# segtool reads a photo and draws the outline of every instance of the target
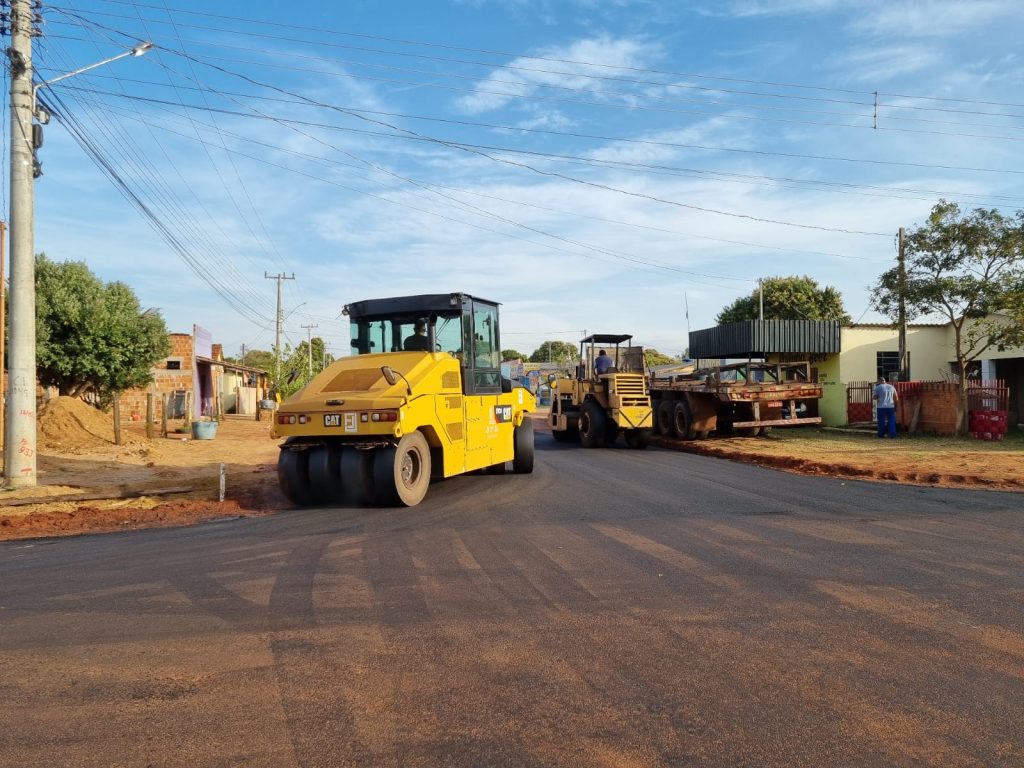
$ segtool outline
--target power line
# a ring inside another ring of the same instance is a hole
[[[1024,201],[1023,197],[904,187],[893,187],[816,179],[771,176],[766,174],[743,174],[734,172],[599,159],[574,155],[516,149],[511,147],[469,143],[462,141],[451,141],[460,146],[533,156],[600,167],[621,168],[659,174],[708,177],[734,183],[762,185],[766,182],[774,182],[771,186],[794,189],[809,187],[835,193],[904,199],[930,200],[936,197],[1000,201],[1010,203]],[[111,96],[160,105],[179,106],[186,110],[207,111],[258,119],[266,119],[262,115],[171,101],[78,86],[63,86],[71,90],[103,96]],[[330,124],[275,117],[271,119],[291,124],[403,140],[420,140],[384,132],[368,131]],[[293,100],[227,91],[211,91],[218,95],[292,104],[303,104]],[[165,87],[168,85],[149,81],[140,81],[144,84]],[[201,90],[195,87],[178,85],[177,88],[185,90]],[[927,198],[911,197],[926,194]]]
[[[222,56],[206,55],[205,60],[279,68],[295,71],[310,71],[344,78],[465,93],[498,96],[509,100],[532,101],[630,111],[639,111],[707,117],[735,120],[867,130],[876,130],[1013,141],[1024,141],[1024,136],[1014,136],[917,129],[878,124],[878,115],[827,111],[744,103],[737,104],[733,109],[786,111],[823,115],[841,115],[862,119],[862,123],[855,123],[764,116],[738,113],[734,111],[712,111],[652,106],[630,102],[621,104],[598,100],[574,99],[506,91],[489,90],[481,87],[466,88],[432,81],[414,81],[341,72],[331,72]],[[992,128],[1006,130],[1024,130],[1018,126],[916,118],[890,115],[888,119],[967,128]],[[489,79],[493,82],[536,88],[551,88],[601,96],[615,95],[634,100],[636,95],[604,91],[598,92],[543,83],[518,83]],[[699,104],[704,103],[676,99],[670,100],[645,94],[643,98],[648,101]],[[212,47],[241,48],[245,50],[259,50],[245,47],[189,41]],[[435,77],[439,75],[470,80],[479,79],[451,73],[428,73]],[[375,63],[355,62],[360,66],[386,67]],[[315,58],[295,54],[294,58]],[[549,73],[568,76],[572,73]],[[98,23],[87,22],[102,28]]]
[[[253,18],[175,8],[162,7],[128,0],[99,0],[104,3],[151,9],[236,22],[336,36],[436,49],[474,53],[513,59],[522,59],[629,72],[655,74],[676,78],[685,78],[787,88],[828,93],[841,93],[872,98],[876,91],[716,75],[611,64],[454,45],[427,41],[397,38],[382,35],[342,31]],[[1024,108],[1024,104],[973,99],[892,93],[881,91],[877,94],[899,98]],[[259,33],[250,33],[234,29],[224,29],[197,26],[196,28],[260,36]],[[370,52],[430,58],[418,54],[370,49]],[[497,68],[514,68],[486,61],[481,65]],[[113,14],[96,11],[96,15],[117,16]],[[585,73],[573,72],[575,76],[591,77]],[[454,63],[475,63],[455,59]],[[316,42],[300,38],[297,42]],[[61,10],[59,6],[49,6],[56,10]]]
[[[237,73],[207,62],[198,62],[223,74],[236,77],[252,84],[292,96],[308,103],[384,127],[404,135],[413,136],[437,145],[452,148],[502,164],[525,169],[540,175],[559,178],[581,185],[701,212],[797,228],[860,235],[889,237],[889,233],[882,233],[814,225],[756,216],[749,214],[727,211],[667,199],[639,192],[629,191],[563,174],[536,168],[527,164],[493,156],[483,151],[472,149],[396,126],[389,123],[354,112],[346,108],[321,102],[274,85],[261,82],[241,73]],[[169,51],[184,58],[191,58],[190,54],[179,51]]]
[[[629,145],[647,146],[785,158],[932,170],[946,170],[963,172],[1024,175],[1024,170],[967,166],[847,157],[843,156],[805,154],[701,144],[644,139],[569,131],[563,131],[421,115],[399,112],[345,107],[346,112],[362,115],[389,117],[526,134],[543,135],[619,143]],[[284,99],[255,94],[240,94],[235,92],[213,90],[222,95],[231,95],[296,105],[317,106],[304,99]],[[131,96],[130,98],[164,104],[176,103],[151,97]],[[305,125],[354,131],[338,126],[306,122]],[[245,115],[238,112],[220,109],[215,111],[235,115]],[[135,80],[138,84],[157,85],[163,84]],[[182,105],[192,109],[203,109],[194,105]]]

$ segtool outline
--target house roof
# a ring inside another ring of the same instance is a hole
[[[895,326],[890,323],[853,323],[843,327],[856,328],[868,328],[889,329],[896,330]],[[908,323],[906,328],[918,328],[945,327],[949,325],[948,323]]]
[[[246,366],[222,360],[215,360],[208,357],[196,356],[196,361],[219,366],[226,369],[248,373],[267,374],[267,371],[258,368]]]

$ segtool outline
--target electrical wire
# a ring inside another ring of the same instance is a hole
[[[851,164],[978,173],[1024,175],[1024,170],[1008,168],[998,168],[887,160],[829,155],[819,155],[679,142],[664,141],[570,131],[564,131],[421,115],[409,113],[345,107],[348,112],[364,115],[432,122],[456,126],[474,127],[528,135],[544,135],[619,143],[625,145],[646,146],[769,157],[810,160]],[[295,105],[312,106],[306,100],[277,98],[253,94],[243,94],[247,97]],[[149,81],[136,81],[142,84],[160,85]],[[222,94],[243,95],[235,92],[221,91]],[[134,98],[144,99],[147,97],[135,96]]]
[[[477,95],[489,95],[514,100],[626,110],[631,112],[642,111],[747,121],[757,121],[810,126],[845,128],[859,130],[874,130],[1014,141],[1024,141],[1024,136],[1015,136],[917,129],[879,124],[877,114],[852,114],[848,116],[861,118],[863,122],[857,123],[775,117],[718,111],[649,106],[633,102],[620,104],[606,101],[557,97],[485,89],[479,86],[467,88],[431,81],[414,81],[354,74],[347,72],[333,72],[333,76],[406,87],[427,88]],[[984,127],[1006,130],[1024,130],[1019,126],[914,118],[892,115],[887,119],[957,126],[965,128]],[[205,62],[214,61],[297,70],[302,68],[223,56],[203,56]],[[842,113],[765,105],[741,104],[735,108],[752,110],[765,109],[828,115]],[[503,81],[512,85],[556,88],[594,94],[595,92],[561,86]],[[675,99],[673,103],[704,103]],[[241,47],[220,45],[205,44],[211,47]],[[304,70],[328,74],[326,70]],[[441,73],[446,76],[459,77],[464,76]],[[652,100],[651,96],[645,94],[644,99]],[[613,95],[606,91],[598,95]],[[301,54],[292,58],[304,58]],[[359,64],[365,66],[375,66],[371,64]],[[571,73],[550,73],[568,75]]]
[[[271,26],[276,29],[285,29],[396,44],[495,56],[507,59],[538,61],[672,77],[786,88],[827,93],[842,93],[870,98],[877,95],[897,98],[1024,108],[1024,104],[963,98],[905,94],[756,79],[611,64],[462,46],[426,41],[391,37],[383,35],[349,32],[289,23],[222,14],[150,5],[132,0],[98,0],[104,3],[160,10],[185,15],[204,17],[256,25]],[[229,29],[194,26],[199,29],[255,35],[235,28]],[[413,56],[417,54],[371,49],[371,52]],[[515,67],[487,62],[482,65],[511,70]],[[586,73],[575,71],[571,75],[589,77]],[[117,16],[113,14],[96,11],[96,15]],[[297,42],[318,42],[299,38]],[[53,5],[48,7],[60,11],[60,6]],[[454,59],[455,63],[474,63]],[[872,102],[858,102],[866,105]]]

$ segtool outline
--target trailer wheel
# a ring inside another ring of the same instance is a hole
[[[672,401],[664,401],[659,404],[656,413],[656,417],[658,432],[662,435],[667,437],[672,436],[674,404]]]
[[[317,448],[310,452],[308,460],[308,474],[313,495],[320,501],[327,504],[341,504],[344,500],[344,485],[341,473],[341,455],[342,449],[336,445],[330,445]]]
[[[340,474],[345,491],[346,499],[357,506],[369,506],[374,504],[376,500],[373,477],[374,451],[354,449],[350,447],[342,451],[340,466]]]
[[[764,426],[760,428],[759,435],[764,436],[772,432],[772,426]]]
[[[533,472],[534,460],[534,432],[532,420],[528,417],[524,417],[523,422],[514,429],[514,458],[512,464],[513,472],[517,474],[529,474]]]
[[[579,432],[581,445],[585,448],[597,448],[603,443],[606,432],[606,416],[604,411],[594,400],[588,400],[583,404],[579,419]]]
[[[312,491],[309,475],[309,450],[290,450],[284,448],[280,451],[278,463],[278,476],[280,489],[287,499],[298,506],[312,506],[316,500]]]
[[[692,415],[688,404],[685,400],[681,400],[675,404],[673,415],[673,426],[675,435],[684,440],[693,440],[696,435],[693,425]]]
[[[625,430],[625,440],[629,448],[637,450],[643,450],[648,446],[652,433],[652,429],[641,429]]]
[[[373,479],[378,503],[387,506],[414,506],[421,502],[429,488],[431,464],[429,446],[421,432],[411,432],[402,437],[397,446],[377,449],[373,461]]]

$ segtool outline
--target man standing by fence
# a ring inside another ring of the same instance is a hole
[[[898,394],[894,386],[886,381],[885,377],[880,374],[877,384],[874,388],[872,397],[876,402],[878,438],[883,438],[887,435],[891,438],[896,438],[896,403],[898,399]]]

